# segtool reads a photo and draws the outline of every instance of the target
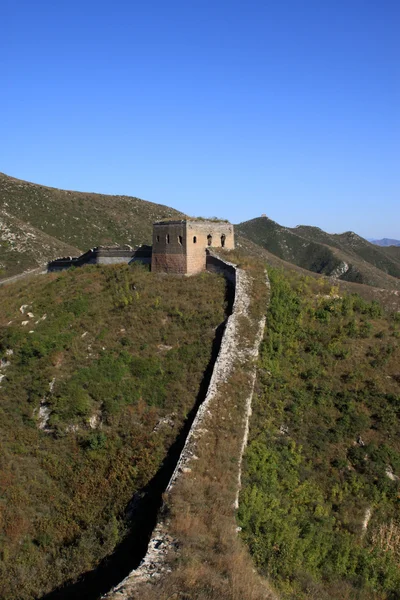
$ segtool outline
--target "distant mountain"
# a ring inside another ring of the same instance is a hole
[[[346,281],[366,284],[382,288],[400,289],[400,253],[388,252],[388,248],[379,248],[353,232],[348,232],[341,234],[329,234],[318,228],[301,225],[294,228],[288,228],[280,225],[267,217],[261,217],[236,225],[237,234],[248,239],[267,250],[281,259],[304,269]]]
[[[388,246],[400,246],[400,240],[392,239],[388,238],[384,238],[379,240],[375,239],[369,239],[370,242],[375,245],[387,247]]]
[[[179,217],[183,214],[169,207],[127,196],[117,196],[61,190],[19,180],[0,173],[0,278],[4,278],[45,263],[49,260],[61,256],[75,255],[88,248],[102,244],[120,243],[134,245],[145,243],[151,243],[153,222],[162,218]]]

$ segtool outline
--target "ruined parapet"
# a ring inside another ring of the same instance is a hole
[[[236,267],[234,264],[222,259],[216,254],[211,250],[206,250],[206,267],[207,271],[215,273],[223,274],[228,281],[234,284],[236,283]]]
[[[152,271],[156,272],[173,273],[191,275],[198,273],[206,269],[206,249],[213,247],[224,247],[228,249],[234,249],[234,232],[233,225],[225,221],[218,221],[194,219],[184,219],[186,220],[164,221],[154,223],[153,230]]]
[[[132,262],[141,262],[150,264],[151,260],[151,247],[143,245],[135,249],[128,245],[122,246],[101,246],[93,248],[78,257],[66,257],[57,259],[48,263],[47,268],[48,272],[65,270],[71,267],[78,267],[90,264],[119,264],[124,263],[128,264]]]

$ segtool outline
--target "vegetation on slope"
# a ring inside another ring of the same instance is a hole
[[[101,244],[125,244],[136,245],[144,243],[151,243],[153,222],[165,218],[183,218],[182,213],[168,207],[128,196],[115,196],[62,190],[43,186],[15,179],[0,173],[0,261],[3,270],[0,276],[8,276],[21,272],[22,268],[33,267],[48,260],[61,256],[73,254]],[[13,265],[18,254],[23,254],[20,271],[16,270]],[[43,238],[45,243],[42,248],[36,242]],[[53,242],[49,244],[49,235]]]
[[[396,246],[391,246],[383,247],[381,248],[384,253],[400,262],[400,245]]]
[[[339,267],[341,262],[330,248],[321,245],[317,242],[309,241],[294,233],[290,229],[283,227],[266,217],[261,217],[242,223],[235,228],[238,232],[257,244],[265,248],[282,259],[295,264],[305,269],[324,274],[330,275],[335,269]]]
[[[0,209],[0,280],[6,278],[16,275],[39,266],[44,266],[50,258],[58,256],[68,256],[81,254],[78,249],[61,241],[18,219]]]
[[[378,288],[367,285],[346,281],[334,279],[330,278],[331,284],[337,286],[340,294],[358,294],[367,301],[377,300],[386,310],[392,312],[400,311],[400,292],[395,289]],[[326,277],[322,275],[308,271],[291,263],[287,262],[246,238],[240,234],[236,236],[236,247],[240,249],[242,253],[259,259],[265,262],[268,267],[273,267],[304,276],[312,277],[318,280],[323,279],[327,281]]]
[[[400,289],[400,261],[394,256],[390,256],[383,250],[350,232],[339,235],[330,235],[315,227],[300,226],[294,229],[283,227],[266,217],[261,217],[236,225],[236,231],[239,235],[247,238],[256,244],[264,248],[281,259],[304,269],[321,274],[334,277],[341,280],[394,289]]]
[[[258,569],[278,586],[282,598],[330,600],[399,598],[400,580],[400,524],[398,519],[400,482],[400,322],[399,313],[385,314],[378,303],[365,301],[358,295],[338,296],[337,288],[330,288],[327,282],[270,269],[272,293],[260,363],[257,395],[254,402],[249,444],[246,455],[247,470],[240,506],[240,524]]]
[[[362,259],[388,274],[396,277],[400,277],[400,260],[397,260],[395,256],[391,257],[385,250],[369,242],[365,239],[350,231],[340,234],[329,234],[316,227],[302,226],[297,226],[293,231],[310,240],[317,241],[324,244],[336,247],[355,259]]]
[[[90,267],[37,277],[32,281],[0,287],[0,441],[0,597],[9,600],[29,600],[92,568],[115,547],[125,533],[125,510],[134,493],[142,489],[158,470],[171,444],[175,439],[189,410],[194,406],[204,372],[209,362],[216,328],[224,319],[225,282],[222,277],[205,273],[192,278],[166,277],[150,273],[138,265],[132,268],[124,266]]]

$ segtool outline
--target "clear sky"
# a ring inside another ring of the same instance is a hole
[[[219,216],[238,222],[264,214],[288,227],[300,224],[316,225],[333,233],[351,229],[366,237],[400,237],[400,0],[112,0],[2,0],[1,5],[0,68],[0,171],[16,177],[61,188],[131,195],[172,206],[192,215]]]

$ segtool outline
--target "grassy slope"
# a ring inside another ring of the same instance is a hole
[[[337,297],[337,288],[330,289],[327,281],[303,277],[293,272],[270,271],[272,292],[262,353],[248,449],[245,485],[241,497],[240,519],[244,534],[259,570],[279,586],[282,598],[331,600],[398,598],[400,556],[398,515],[400,463],[400,320],[398,314],[384,314],[377,303],[367,303],[358,296]],[[371,514],[367,529],[362,527],[369,510]],[[387,476],[387,469],[393,469],[395,481]]]
[[[387,247],[383,247],[381,248],[383,252],[392,258],[397,259],[395,260],[400,261],[400,246],[389,246]]]
[[[9,277],[15,275],[36,267],[45,265],[50,258],[58,256],[67,256],[80,254],[79,248],[69,245],[10,215],[0,211],[0,279]]]
[[[344,262],[351,266],[348,272],[340,276],[340,280],[362,283],[383,288],[400,289],[400,281],[386,272],[389,268],[400,275],[400,263],[392,259],[378,249],[380,264],[375,255],[375,246],[366,242],[373,260],[381,265],[384,270],[367,261],[358,251],[360,244],[349,241],[346,236],[330,236],[318,228],[300,227],[293,229],[283,227],[266,217],[262,217],[245,222],[236,226],[237,233],[264,248],[273,254],[286,261],[308,270],[326,275],[330,275]],[[298,234],[304,230],[306,237]],[[365,250],[364,245],[361,252]]]
[[[34,238],[26,240],[21,251],[23,255],[20,266],[27,267],[37,266],[37,262],[78,252],[100,244],[123,243],[134,245],[145,243],[151,243],[153,222],[163,218],[180,217],[181,213],[165,206],[126,196],[114,196],[61,190],[30,183],[9,177],[0,173],[0,223],[4,220],[10,230],[21,239],[15,242],[9,234],[5,235],[2,226],[0,232],[0,240],[4,241],[0,247],[0,261],[4,266],[3,276],[13,275],[16,271],[14,255],[19,254],[22,238],[26,229],[32,227],[32,233],[37,236],[37,244]],[[40,248],[42,237],[46,243]],[[53,246],[49,242],[48,235],[53,241]],[[14,248],[14,253],[9,252]]]
[[[368,285],[339,280],[330,280],[332,284],[337,285],[342,293],[357,293],[365,299],[369,301],[376,300],[389,311],[400,311],[400,291],[395,289],[378,288]],[[269,266],[282,269],[289,272],[297,273],[306,277],[311,277],[318,280],[325,277],[324,276],[307,270],[286,261],[251,241],[240,234],[236,236],[236,246],[249,255],[261,259]]]
[[[188,412],[194,405],[204,371],[210,359],[215,329],[224,319],[225,283],[222,277],[206,273],[190,278],[156,276],[139,267],[116,266],[112,267],[87,267],[58,274],[46,275],[0,288],[0,360],[4,361],[0,372],[5,376],[0,384],[0,598],[24,600],[39,596],[65,581],[91,568],[112,550],[124,532],[124,511],[134,492],[141,489],[157,471],[171,443],[176,437]],[[47,431],[38,429],[38,410],[44,400],[50,412]],[[21,305],[28,305],[21,315]]]
[[[400,277],[400,260],[395,256],[391,256],[383,249],[367,241],[353,232],[346,232],[342,234],[336,234],[330,235],[315,227],[299,226],[294,230],[304,237],[329,245],[334,246],[340,250],[344,251],[355,260],[361,258],[386,273],[395,277]]]
[[[289,229],[281,226],[266,217],[261,217],[240,224],[236,226],[236,231],[286,261],[291,262],[305,269],[324,274],[329,274],[340,264],[340,260],[336,257],[334,253],[330,248],[322,246],[317,242],[306,240]]]

